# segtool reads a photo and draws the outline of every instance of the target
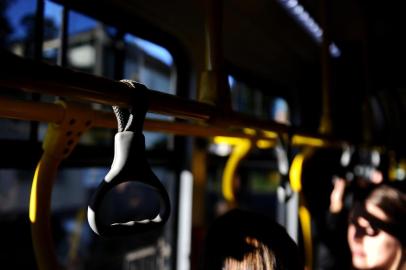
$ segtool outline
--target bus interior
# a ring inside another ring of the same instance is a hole
[[[342,161],[344,153],[364,153],[368,158],[368,165],[381,169],[385,181],[406,181],[405,117],[406,113],[405,39],[401,36],[406,23],[400,1],[384,3],[360,0],[265,0],[123,1],[103,0],[1,0],[0,7],[0,221],[1,234],[0,269],[159,269],[194,270],[200,269],[205,233],[217,216],[235,207],[247,209],[273,218],[283,225],[299,246],[307,269],[324,269],[319,255],[325,235],[321,221],[328,209],[333,176],[349,169]],[[110,169],[117,154],[114,142],[118,125],[111,106],[129,111],[137,129],[145,135],[141,161],[134,165],[136,174],[149,166],[159,181],[157,190],[145,183],[126,182],[116,185],[98,207],[106,220],[122,220],[123,216],[134,215],[144,219],[152,207],[160,207],[160,195],[168,196],[171,211],[164,226],[154,230],[142,229],[112,237],[98,236],[88,223],[89,202]],[[139,82],[130,87],[122,79]],[[145,111],[136,110],[145,106]]]

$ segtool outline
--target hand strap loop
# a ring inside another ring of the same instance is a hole
[[[115,146],[114,159],[111,168],[97,189],[90,202],[88,209],[88,217],[89,225],[96,234],[107,236],[129,234],[141,234],[162,227],[169,217],[170,211],[170,204],[169,197],[163,185],[153,172],[146,158],[145,149],[145,140],[142,130],[145,117],[148,107],[146,86],[133,81],[123,80],[122,82],[136,90],[129,109],[112,106],[117,118],[118,126],[118,131],[115,137]],[[108,192],[115,188],[118,185],[125,182],[138,182],[148,186],[155,190],[160,196],[160,205],[159,209],[151,209],[151,215],[141,220],[129,217],[125,222],[117,222],[111,221],[109,225],[102,221],[99,214],[101,203]]]

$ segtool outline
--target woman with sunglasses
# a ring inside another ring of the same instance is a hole
[[[406,270],[406,194],[398,189],[385,185],[381,185],[372,191],[363,204],[359,203],[354,206],[350,215],[350,223],[348,229],[348,241],[352,256],[352,263],[355,269],[370,270]]]

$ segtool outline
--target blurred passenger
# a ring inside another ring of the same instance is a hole
[[[359,269],[400,270],[406,270],[406,258],[405,254],[406,250],[406,194],[398,189],[385,185],[381,185],[372,191],[367,197],[364,203],[357,203],[350,212],[350,224],[348,228],[348,240],[352,255],[352,263],[355,269]]]
[[[333,179],[333,189],[330,195],[330,201],[329,210],[326,217],[326,222],[325,245],[319,255],[320,265],[320,269],[327,270],[338,270],[351,268],[352,260],[351,252],[347,240],[348,217],[353,205],[358,202],[364,201],[372,189],[384,181],[383,173],[379,170],[371,168],[367,170],[360,170],[368,173],[354,176],[351,180],[336,176]],[[354,166],[360,168],[360,165]]]
[[[281,270],[292,270],[303,269],[302,263],[297,246],[287,233],[284,228],[272,220],[264,216],[254,213],[242,210],[235,209],[216,219],[209,229],[206,240],[203,269],[208,270],[272,270],[276,269]]]

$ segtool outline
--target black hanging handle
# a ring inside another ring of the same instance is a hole
[[[148,108],[147,91],[145,86],[133,81],[123,80],[122,82],[137,91],[135,99],[131,102],[132,106],[128,109],[124,109],[114,106],[113,107],[118,123],[118,131],[115,136],[114,157],[112,165],[110,170],[96,190],[91,199],[88,208],[88,221],[91,228],[96,234],[103,236],[108,236],[134,234],[141,234],[162,227],[170,216],[170,201],[166,190],[158,178],[153,172],[146,158],[145,149],[145,139],[142,132],[145,116]],[[160,208],[157,215],[150,219],[136,220],[130,218],[124,222],[107,224],[101,220],[99,213],[101,204],[106,194],[118,185],[125,182],[140,182],[154,189],[160,196]]]

